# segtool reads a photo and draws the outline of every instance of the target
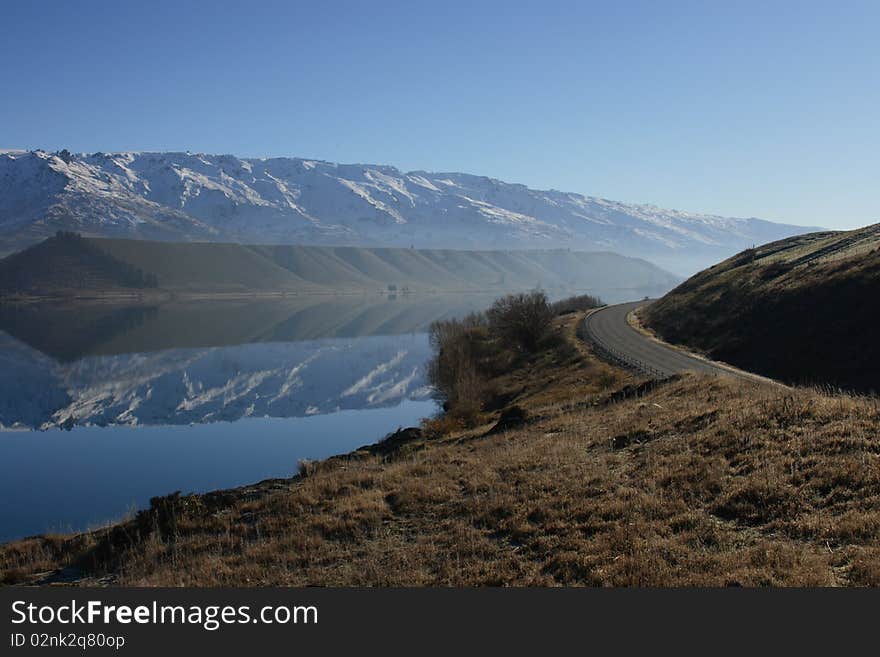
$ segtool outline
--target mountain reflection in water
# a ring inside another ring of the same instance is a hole
[[[425,378],[425,364],[431,354],[426,329],[434,321],[486,308],[494,298],[476,295],[385,298],[377,297],[309,297],[273,300],[172,302],[152,307],[94,303],[0,306],[0,499],[0,541],[48,531],[78,531],[119,518],[131,510],[147,506],[151,497],[176,492],[201,492],[294,474],[299,459],[321,459],[374,442],[400,426],[411,426],[437,411]]]
[[[349,409],[393,406],[406,399],[423,400],[429,397],[423,367],[430,355],[426,329],[434,319],[461,315],[484,306],[491,300],[477,296],[416,298],[312,298],[285,300],[171,303],[153,307],[88,304],[8,307],[0,310],[0,350],[0,387],[4,392],[0,405],[0,426],[19,428],[46,429],[54,426],[187,424],[234,420],[245,417],[300,417]]]

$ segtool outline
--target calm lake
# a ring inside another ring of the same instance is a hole
[[[494,297],[472,295],[417,297],[319,297],[264,301],[208,301],[169,303],[153,307],[91,304],[0,307],[0,542],[38,533],[79,531],[112,522],[148,505],[150,497],[176,492],[201,492],[295,474],[300,459],[319,459],[379,440],[397,427],[412,426],[437,411],[425,378],[425,363],[431,355],[426,332],[430,322],[486,308]],[[605,292],[604,299],[627,300],[626,292]]]

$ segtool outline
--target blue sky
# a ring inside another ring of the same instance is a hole
[[[880,2],[517,2],[186,2],[0,2],[0,147],[84,150],[186,150],[254,156],[304,156],[344,162],[388,163],[406,170],[467,171],[525,184],[689,210],[843,228],[880,221],[880,39]]]

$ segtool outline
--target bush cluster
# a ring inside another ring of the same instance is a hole
[[[583,294],[570,297],[556,302],[551,305],[555,315],[564,315],[576,312],[582,312],[605,305],[598,297],[587,294]]]
[[[487,361],[492,359],[486,319],[484,313],[474,313],[464,318],[436,321],[430,325],[429,336],[434,355],[428,365],[428,379],[447,412],[468,421],[476,417],[488,392]]]
[[[428,366],[428,379],[447,413],[467,425],[475,421],[483,408],[492,397],[491,379],[511,367],[516,360],[543,350],[558,347],[559,340],[552,330],[554,316],[601,305],[598,299],[585,295],[551,304],[543,291],[512,294],[497,299],[485,312],[471,314],[464,318],[436,321],[430,326],[429,335],[434,355]]]

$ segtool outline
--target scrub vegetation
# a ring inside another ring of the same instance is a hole
[[[511,397],[508,391],[499,390],[495,382],[504,372],[515,369],[539,351],[554,351],[564,359],[572,356],[572,344],[553,328],[554,317],[603,305],[600,300],[590,295],[581,295],[551,304],[544,292],[538,290],[527,293],[511,294],[497,299],[486,312],[472,313],[461,319],[435,321],[429,328],[430,340],[435,354],[428,366],[428,378],[443,405],[445,426],[473,426],[481,421],[484,410],[502,408]]]

